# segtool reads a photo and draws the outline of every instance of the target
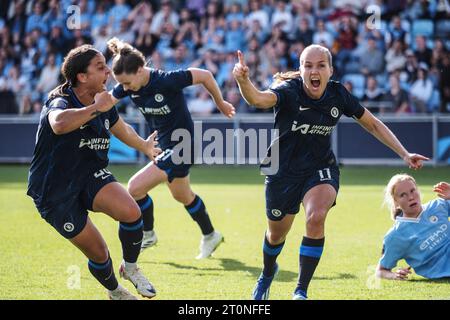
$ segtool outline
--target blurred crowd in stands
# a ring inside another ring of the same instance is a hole
[[[106,46],[107,40],[115,36],[132,44],[145,54],[151,67],[166,70],[193,67],[205,68],[213,73],[222,90],[224,97],[236,107],[238,113],[260,112],[245,103],[241,97],[231,71],[237,61],[236,50],[242,50],[251,72],[251,79],[261,89],[269,87],[275,73],[299,68],[299,55],[305,47],[313,43],[321,44],[329,48],[333,54],[334,79],[342,82],[363,104],[375,113],[415,114],[450,113],[450,8],[447,0],[205,0],[149,0],[145,1],[105,0],[98,1],[90,0],[1,0],[0,5],[0,113],[38,115],[49,91],[61,82],[60,67],[64,57],[71,48],[87,43],[92,44],[110,60],[111,55]],[[206,115],[217,112],[208,94],[196,85],[185,90],[189,108],[193,114]],[[136,113],[127,100],[118,105],[120,112],[131,114]],[[108,87],[115,85],[112,76]]]

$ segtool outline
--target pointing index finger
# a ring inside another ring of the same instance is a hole
[[[242,52],[239,50],[237,51],[239,63],[243,66],[245,66],[244,56]]]

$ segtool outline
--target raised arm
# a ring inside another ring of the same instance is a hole
[[[397,138],[387,126],[381,121],[374,116],[369,110],[365,109],[363,116],[359,120],[358,118],[358,123],[385,145],[392,149],[396,153],[408,164],[410,168],[415,169],[419,169],[423,166],[423,162],[430,159],[419,154],[411,153],[408,152]]]
[[[138,135],[132,126],[128,124],[119,116],[119,119],[110,130],[117,138],[129,146],[133,148],[142,152],[148,156],[150,160],[154,161],[156,156],[161,153],[161,149],[155,147],[157,143],[155,140],[158,131],[155,131],[145,140]]]
[[[66,134],[75,130],[84,124],[96,117],[100,114],[109,110],[113,107],[115,103],[112,99],[110,94],[106,91],[97,94],[94,99],[96,100],[93,104],[86,107],[77,109],[73,108],[64,110],[56,109],[52,111],[48,115],[48,119],[53,132],[57,135]]]
[[[240,51],[237,52],[238,58],[238,63],[235,64],[233,71],[233,75],[238,85],[241,94],[247,103],[261,109],[267,109],[273,107],[277,102],[277,98],[276,94],[268,90],[264,91],[258,90],[253,84],[249,78],[249,67],[245,63],[244,54]]]
[[[212,74],[209,70],[200,69],[196,68],[188,68],[192,75],[193,84],[202,84],[209,93],[213,99],[218,108],[223,114],[229,118],[232,118],[235,114],[235,108],[228,102],[224,100],[222,94],[218,85]]]

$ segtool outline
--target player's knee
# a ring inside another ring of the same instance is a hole
[[[194,200],[195,196],[196,195],[189,193],[176,192],[172,193],[174,199],[179,202],[186,206],[190,204]]]
[[[281,233],[267,232],[266,236],[267,238],[267,239],[271,245],[276,245],[280,244],[285,241],[286,235]]]
[[[141,216],[141,211],[137,204],[133,202],[129,204],[124,207],[122,217],[120,220],[121,222],[130,223],[137,221]]]
[[[99,263],[104,263],[108,260],[109,256],[109,252],[107,247],[105,243],[99,243],[95,245],[89,258],[91,260],[94,262]]]
[[[315,210],[307,214],[306,223],[308,227],[313,228],[321,228],[324,226],[327,213],[327,211],[325,210]]]
[[[131,178],[128,183],[127,189],[129,194],[135,199],[139,198],[142,194],[146,195],[146,192],[142,190],[142,188],[135,178]]]

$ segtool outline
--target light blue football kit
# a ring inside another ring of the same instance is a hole
[[[397,218],[393,227],[386,235],[384,239],[383,250],[383,255],[379,262],[381,266],[386,269],[390,269],[394,268],[399,260],[404,259],[414,270],[419,275],[431,279],[450,277],[450,224],[449,220],[450,210],[450,200],[436,199],[427,203],[422,206],[423,210],[419,217],[415,219],[400,217]]]

